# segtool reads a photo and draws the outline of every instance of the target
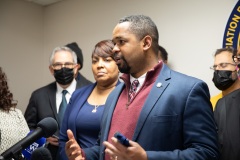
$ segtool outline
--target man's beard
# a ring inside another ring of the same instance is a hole
[[[124,73],[129,74],[130,73],[130,69],[131,69],[125,59],[125,58],[122,57],[122,61],[121,65],[118,65],[118,68],[121,73]]]

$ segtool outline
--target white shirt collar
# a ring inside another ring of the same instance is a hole
[[[77,83],[75,79],[72,81],[72,83],[65,89],[65,91],[66,89],[71,96],[74,91],[75,91]],[[62,92],[64,89],[57,83],[56,82],[57,86],[57,94],[62,94]]]
[[[68,91],[66,95],[65,96],[68,104],[69,102],[69,101],[73,92],[75,91],[77,83],[75,79],[74,79],[70,85],[64,90],[67,90]],[[62,100],[62,94],[63,88],[57,83],[56,82],[57,86],[56,99],[56,106],[57,112],[59,111],[59,107]]]
[[[147,72],[138,78],[137,79],[139,81],[139,84],[137,88],[137,91],[140,89],[144,82],[146,77]],[[132,84],[133,81],[136,80],[136,78],[135,78],[130,75],[130,83]]]

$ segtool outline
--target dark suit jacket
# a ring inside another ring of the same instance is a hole
[[[47,117],[51,117],[53,118],[59,123],[57,111],[56,106],[56,91],[57,89],[56,82],[53,82],[45,86],[34,91],[31,96],[30,100],[24,115],[30,129],[31,130],[35,129],[37,126],[38,122]],[[81,75],[81,78],[77,81],[77,85],[76,88],[80,88],[88,84],[89,84],[93,83],[91,82]],[[53,146],[49,145],[49,149],[52,154],[54,160],[54,154],[56,154],[58,147]],[[58,134],[59,130],[55,133]]]
[[[65,151],[65,144],[68,140],[67,133],[66,134],[67,129],[70,129],[73,133],[74,136],[78,142],[79,145],[80,143],[80,139],[78,139],[77,132],[76,120],[80,110],[87,100],[89,96],[92,92],[96,84],[97,83],[90,85],[89,85],[75,91],[72,96],[68,106],[65,113],[62,125],[60,132],[59,141],[59,147],[61,160],[67,160],[67,157]],[[120,81],[117,82],[116,86],[120,84]]]
[[[217,133],[213,115],[208,87],[204,82],[198,79],[181,74],[170,69],[165,64],[163,67],[152,88],[142,108],[134,133],[132,140],[140,144],[147,153],[148,160],[217,160],[219,156],[218,148]],[[112,116],[118,99],[125,85],[121,84],[112,91],[107,100],[102,120],[100,139],[97,145],[91,148],[84,149],[87,160],[104,160],[104,146],[102,145],[103,141],[107,140]]]
[[[221,155],[220,160],[240,160],[240,91],[239,89],[235,91],[234,91],[220,99],[217,103],[214,112],[215,121],[216,121],[218,128],[218,132],[220,147],[220,151]]]

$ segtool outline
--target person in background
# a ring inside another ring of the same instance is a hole
[[[220,160],[239,160],[240,158],[240,120],[239,122],[240,114],[240,91],[239,87],[238,87],[220,99],[218,101],[215,108],[214,113],[215,120],[218,128],[218,137],[220,145],[220,148],[219,148],[221,156],[220,155]],[[239,78],[239,69],[240,57],[235,51],[233,56],[232,54],[233,60],[237,65],[238,63],[237,71],[233,70],[234,77],[238,76]],[[236,81],[240,81],[238,77]]]
[[[114,58],[119,69],[123,74],[121,77],[124,82],[118,85],[109,95],[106,102],[101,124],[101,128],[98,141],[93,147],[84,149],[79,146],[73,135],[71,130],[67,131],[69,140],[65,145],[66,154],[70,160],[79,160],[84,158],[87,160],[108,160],[112,159],[117,160],[184,160],[217,160],[219,157],[217,134],[213,113],[210,101],[210,96],[207,84],[201,80],[188,76],[172,70],[168,66],[158,59],[158,31],[156,26],[150,17],[142,15],[131,15],[121,19],[113,31],[113,41],[115,45],[113,50]],[[129,147],[122,145],[113,135],[118,131],[129,139]]]
[[[237,70],[237,66],[235,62],[233,61],[232,56],[236,54],[237,52],[238,51],[233,48],[219,48],[221,49],[217,49],[214,55],[214,65],[211,67],[210,67],[213,71],[214,69],[213,77],[212,81],[217,88],[222,91],[222,92],[215,96],[211,97],[211,99],[210,99],[214,110],[215,108],[215,106],[218,100],[224,96],[240,88],[240,82],[238,79]]]
[[[161,59],[166,65],[168,62],[168,54],[166,50],[165,51],[165,47],[164,49],[163,47],[159,45],[158,48],[159,46],[158,58]]]
[[[79,68],[79,64],[77,62],[77,56],[74,50],[73,50],[68,47],[64,46],[65,47],[56,47],[53,51],[50,57],[50,63],[49,67],[50,73],[55,77],[55,81],[49,84],[34,91],[31,96],[29,103],[25,112],[25,118],[27,122],[30,129],[32,130],[36,128],[39,121],[47,117],[51,117],[55,119],[58,123],[60,129],[62,121],[66,106],[72,94],[76,88],[81,88],[89,83],[81,83],[82,76],[79,81],[76,81],[75,78],[77,76]],[[50,151],[52,155],[53,160],[57,160],[58,147],[59,143],[58,140],[58,136],[59,130],[52,137],[48,137],[47,140],[48,145],[47,146]]]
[[[238,68],[237,66],[237,72],[239,79],[240,77],[240,46],[237,50],[237,53],[235,52],[232,57],[233,61],[237,64]]]
[[[76,90],[71,97],[71,101],[68,106],[66,111],[60,133],[60,154],[61,160],[68,160],[68,159],[65,153],[65,144],[68,140],[67,134],[67,130],[70,129],[72,130],[76,139],[78,143],[82,148],[86,148],[91,147],[96,143],[98,136],[100,128],[100,124],[102,115],[104,108],[105,102],[109,94],[115,87],[119,83],[118,78],[119,73],[118,68],[114,60],[112,52],[114,45],[111,40],[104,40],[97,43],[92,53],[92,70],[94,77],[96,81],[94,84]]]
[[[83,66],[83,62],[84,58],[83,57],[82,50],[81,50],[76,42],[73,42],[68,44],[65,46],[69,48],[76,53],[77,57],[77,62],[79,65],[78,72],[75,78],[77,82],[78,80],[79,82],[82,86],[84,86],[90,84],[92,84],[92,82],[83,76],[80,72],[80,70],[81,70]]]
[[[8,149],[25,137],[26,137],[29,132],[29,129],[25,119],[21,111],[22,110],[20,110],[16,108],[17,104],[17,101],[13,99],[13,95],[10,91],[8,86],[7,77],[1,67],[0,68],[0,130],[1,134],[0,139],[0,154],[1,154]]]

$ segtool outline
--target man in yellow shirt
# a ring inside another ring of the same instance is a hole
[[[218,89],[222,91],[222,92],[217,95],[212,97],[211,100],[211,102],[214,110],[216,104],[219,99],[228,94],[240,88],[240,82],[238,78],[237,69],[237,65],[233,60],[233,55],[237,55],[237,51],[232,48],[220,48],[222,49],[217,49],[214,56],[214,65],[211,67],[210,68],[214,70],[213,78],[213,82]]]
[[[212,102],[213,110],[215,108],[217,101],[223,97],[223,93],[221,91],[220,93],[210,98],[211,104]]]

